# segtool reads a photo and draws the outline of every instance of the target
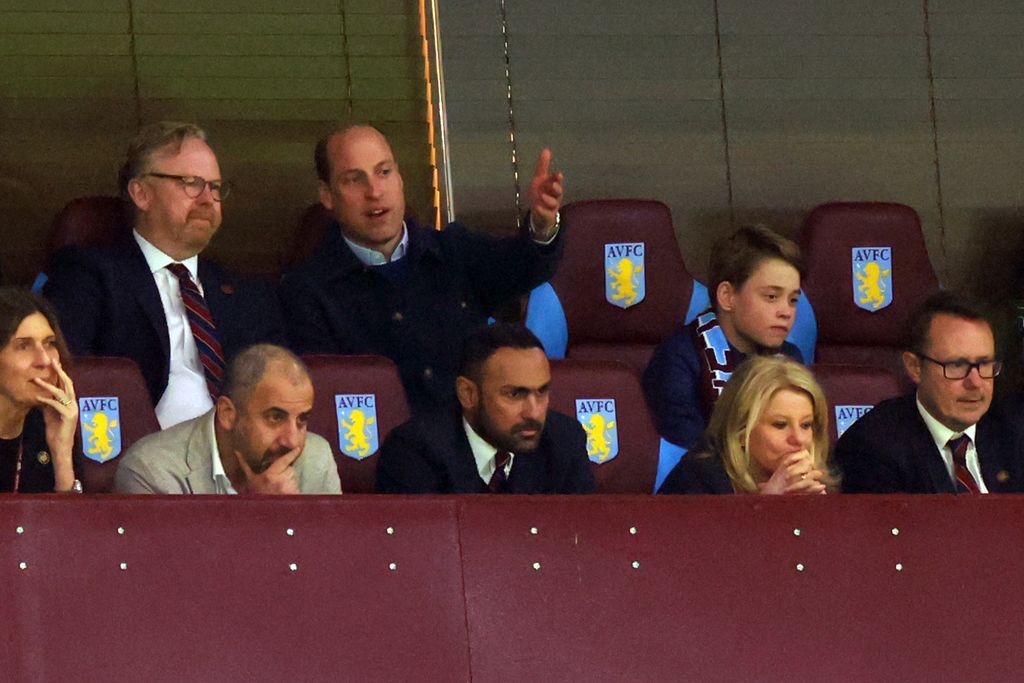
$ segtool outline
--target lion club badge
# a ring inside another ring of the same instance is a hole
[[[117,397],[79,397],[80,421],[83,452],[86,457],[100,463],[106,462],[120,454],[122,447],[121,422],[119,412],[119,401]]]
[[[619,449],[616,413],[614,399],[576,399],[576,406],[577,418],[586,433],[586,447],[589,458],[593,463],[601,464],[616,457]]]
[[[852,282],[854,303],[859,307],[870,312],[875,312],[892,304],[892,247],[854,247],[851,251],[853,278]]]
[[[605,244],[605,257],[604,261],[606,300],[613,305],[625,309],[641,302],[646,297],[644,263],[645,243],[631,243]]]
[[[835,405],[835,417],[837,438],[842,436],[847,429],[862,416],[872,409],[872,405]]]
[[[339,440],[339,448],[342,454],[357,460],[361,460],[376,453],[379,448],[379,442],[374,394],[346,394],[344,395],[335,395]]]

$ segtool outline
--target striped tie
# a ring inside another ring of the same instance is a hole
[[[199,291],[188,270],[184,265],[178,263],[168,264],[167,268],[178,278],[181,297],[185,307],[189,323],[203,367],[208,389],[214,400],[219,395],[224,372],[224,364],[222,348],[217,336],[216,328],[212,316],[203,296]]]
[[[968,469],[966,463],[966,457],[967,449],[970,443],[970,439],[966,434],[950,439],[947,443],[953,453],[954,475],[957,493],[962,494],[979,494],[980,490],[975,479]]]

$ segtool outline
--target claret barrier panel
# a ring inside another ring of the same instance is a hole
[[[1024,637],[1024,498],[831,496],[810,498],[602,496],[576,497],[406,497],[349,495],[338,498],[8,496],[0,504],[0,610],[7,637],[0,639],[0,667],[9,681],[597,681],[1010,680],[1019,678],[1018,652]]]

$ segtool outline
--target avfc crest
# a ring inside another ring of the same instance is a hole
[[[604,263],[606,300],[613,305],[625,309],[641,302],[646,297],[644,263],[645,243],[631,243],[605,244],[605,256]]]
[[[845,431],[857,420],[873,408],[871,405],[836,405],[834,408],[835,414],[837,438],[842,436]]]
[[[379,441],[374,394],[350,394],[348,395],[335,395],[339,440],[339,448],[341,453],[354,459],[361,460],[376,453],[379,448]]]
[[[106,462],[118,456],[122,449],[121,424],[119,412],[119,399],[115,397],[79,397],[80,423],[83,452],[86,457],[100,463]]]
[[[854,301],[857,306],[870,312],[874,312],[891,305],[893,296],[892,287],[892,247],[853,247],[851,256],[853,276],[852,284]]]
[[[576,406],[577,418],[587,435],[586,444],[589,459],[596,464],[604,463],[616,457],[618,453],[618,440],[617,423],[614,399],[576,399]]]

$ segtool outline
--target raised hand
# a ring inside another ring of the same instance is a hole
[[[779,464],[768,481],[759,485],[759,493],[764,494],[826,494],[826,485],[820,481],[826,475],[823,471],[815,468],[813,459],[807,450],[802,450],[786,456]]]
[[[255,473],[248,464],[245,458],[238,450],[233,451],[245,478],[244,493],[288,495],[300,493],[296,474],[293,464],[302,452],[304,446],[299,446],[294,449],[280,456],[259,474]]]
[[[32,380],[44,393],[38,397],[44,419],[46,440],[52,456],[55,479],[55,491],[70,491],[75,478],[73,470],[73,453],[74,439],[78,423],[79,409],[72,380],[63,369],[58,360],[54,360],[53,365],[56,377],[56,385],[39,378]]]
[[[536,237],[543,240],[549,238],[555,226],[557,214],[561,205],[563,194],[563,184],[564,176],[562,172],[550,173],[551,151],[545,147],[540,153],[534,174],[530,184],[529,193],[532,228]]]

